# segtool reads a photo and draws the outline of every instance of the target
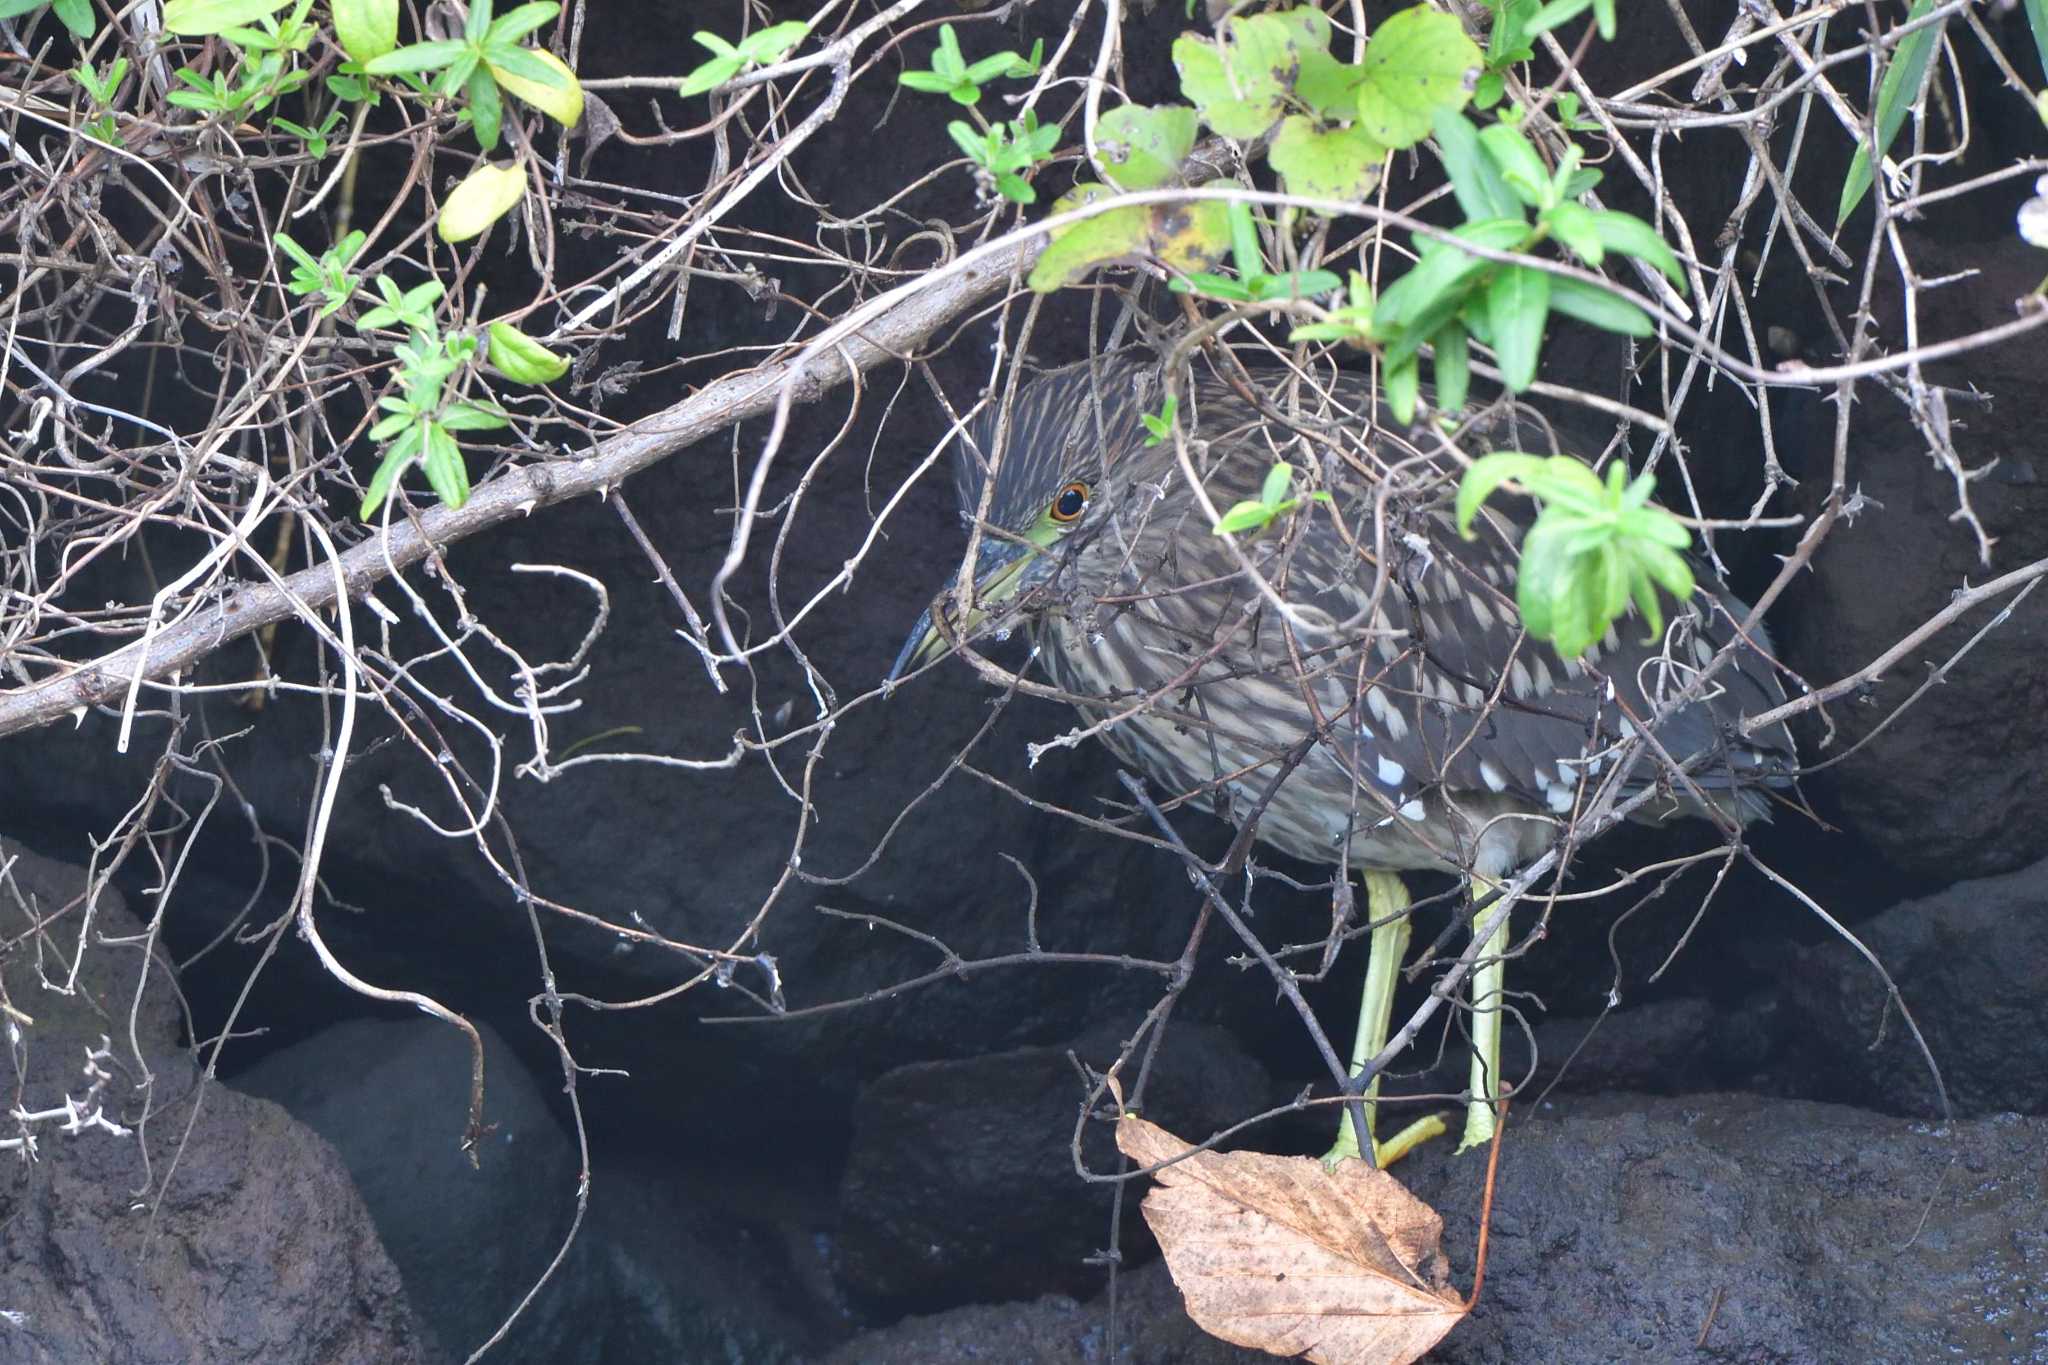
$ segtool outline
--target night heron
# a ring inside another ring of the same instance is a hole
[[[907,643],[890,679],[956,645],[1027,626],[1048,674],[1118,756],[1165,790],[1229,818],[1244,818],[1279,781],[1257,822],[1257,838],[1292,857],[1364,873],[1372,927],[1352,1074],[1384,1048],[1410,925],[1400,871],[1446,869],[1469,878],[1476,900],[1554,844],[1576,811],[1657,788],[1636,819],[1715,813],[1738,826],[1766,813],[1766,788],[1790,783],[1795,750],[1782,725],[1745,737],[1738,722],[1784,700],[1761,629],[1737,638],[1748,609],[1711,582],[1674,610],[1655,641],[1632,613],[1576,660],[1523,633],[1514,602],[1517,545],[1532,512],[1521,498],[1483,509],[1469,541],[1454,526],[1457,459],[1433,428],[1406,433],[1374,400],[1367,377],[1197,365],[1178,393],[1178,431],[1161,439],[1166,376],[1155,360],[1101,358],[1039,377],[976,419],[955,454],[960,509],[981,535],[964,616],[953,591],[938,597]],[[1464,1147],[1490,1138],[1497,1089],[1508,916],[1504,915],[1472,971],[1472,1077]],[[1290,507],[1261,530],[1227,539],[1215,531],[1217,515],[1241,501],[1263,501],[1270,470],[1282,460],[1299,472]],[[1550,439],[1536,415],[1502,404],[1469,420],[1456,439],[1468,453]],[[1374,1147],[1382,1165],[1441,1123]],[[1344,1122],[1332,1157],[1356,1153],[1357,1133]]]

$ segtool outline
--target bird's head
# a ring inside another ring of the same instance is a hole
[[[947,646],[1001,630],[1030,592],[1052,576],[1067,553],[1095,535],[1119,502],[1115,488],[1128,485],[1134,476],[1132,452],[1143,448],[1145,432],[1140,418],[1157,383],[1157,368],[1135,360],[1111,358],[1054,372],[1021,387],[1005,421],[998,398],[969,427],[955,450],[956,488],[963,522],[972,529],[993,470],[967,614],[955,618],[951,586],[922,615],[888,676],[890,682],[940,654]]]

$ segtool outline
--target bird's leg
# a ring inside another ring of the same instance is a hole
[[[1399,875],[1390,872],[1368,871],[1364,873],[1370,929],[1366,972],[1349,1074],[1356,1076],[1386,1046],[1398,977],[1411,937],[1410,897]],[[1376,1166],[1383,1169],[1421,1142],[1446,1131],[1442,1119],[1432,1114],[1409,1125],[1383,1145],[1374,1134],[1379,1077],[1375,1075],[1363,1093],[1367,1131],[1364,1139],[1372,1141]],[[1322,1160],[1327,1167],[1361,1154],[1361,1138],[1348,1111],[1340,1118],[1338,1141]]]
[[[1499,1092],[1503,1009],[1505,997],[1505,953],[1509,943],[1509,914],[1501,914],[1495,929],[1481,948],[1470,978],[1473,1008],[1471,1028],[1472,1050],[1469,1099],[1463,1136],[1457,1149],[1459,1153],[1491,1143],[1496,1125],[1493,1097]],[[1473,901],[1482,901],[1499,883],[1475,871],[1472,877]],[[1474,912],[1474,930],[1503,906],[1498,902]]]

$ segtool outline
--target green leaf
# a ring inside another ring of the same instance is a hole
[[[1876,102],[1875,130],[1878,153],[1883,155],[1896,137],[1913,102],[1917,99],[1928,67],[1946,24],[1946,20],[1914,31],[1898,43],[1885,70]],[[1852,213],[1870,188],[1872,176],[1869,145],[1859,141],[1842,189],[1837,216],[1838,227]],[[1907,16],[1908,23],[1932,13],[1936,0],[1915,0]]]
[[[1433,121],[1436,149],[1450,179],[1455,198],[1468,220],[1504,219],[1521,216],[1523,210],[1493,162],[1482,149],[1476,128],[1461,113],[1440,110]]]
[[[181,36],[209,36],[234,27],[251,24],[270,17],[290,4],[293,0],[165,0],[162,19],[164,31]]]
[[[52,11],[67,30],[76,38],[90,38],[95,31],[97,22],[90,0],[52,0]]]
[[[337,41],[352,61],[364,63],[395,50],[397,43],[399,8],[398,0],[331,0],[330,11]]]
[[[1128,103],[1104,112],[1097,121],[1096,139],[1099,156],[1095,166],[1106,181],[1119,188],[1134,191],[1155,188],[1174,178],[1194,143],[1197,130],[1196,110],[1178,105],[1146,106]]]
[[[545,384],[560,378],[569,368],[568,360],[545,347],[511,324],[493,321],[488,328],[488,353],[491,365],[514,382],[525,384]]]
[[[1274,517],[1274,511],[1264,503],[1248,500],[1238,502],[1221,516],[1213,529],[1213,534],[1236,533],[1260,529],[1270,524]]]
[[[512,44],[537,30],[559,14],[561,6],[553,0],[531,0],[515,7],[489,24],[484,41],[490,45]],[[747,52],[747,45],[743,43],[741,50]]]
[[[1588,265],[1597,268],[1604,260],[1605,248],[1593,219],[1592,211],[1570,200],[1560,200],[1541,215],[1541,220],[1561,243]]]
[[[502,118],[502,98],[498,86],[486,68],[477,65],[471,72],[465,83],[472,128],[483,151],[489,154],[498,147]]]
[[[1288,192],[1310,198],[1346,202],[1364,199],[1378,182],[1385,151],[1359,127],[1319,130],[1315,122],[1302,114],[1285,117],[1267,152],[1273,168],[1285,178]]]
[[[430,485],[445,506],[457,509],[466,503],[470,490],[465,461],[453,436],[439,423],[430,421],[425,427],[425,448],[422,465]]]
[[[1383,371],[1388,405],[1396,420],[1405,425],[1413,423],[1419,396],[1419,364],[1412,353],[1402,362],[1387,365]]]
[[[1610,210],[1598,210],[1590,213],[1593,230],[1604,248],[1641,259],[1662,272],[1681,292],[1685,287],[1685,278],[1679,259],[1650,225],[1626,213]]]
[[[1269,470],[1263,481],[1260,500],[1269,507],[1276,506],[1285,500],[1293,479],[1293,470],[1291,464],[1285,461],[1278,461]]]
[[[1447,413],[1456,413],[1464,407],[1468,397],[1470,370],[1468,336],[1463,326],[1454,320],[1438,331],[1433,340],[1437,409]]]
[[[1432,241],[1423,251],[1414,268],[1382,293],[1375,316],[1381,328],[1413,324],[1430,308],[1493,263],[1457,249],[1454,244]],[[1527,242],[1529,225],[1517,217],[1464,224],[1451,235],[1493,250],[1516,250]]]
[[[494,404],[488,405],[466,402],[456,402],[447,406],[439,416],[439,424],[449,431],[475,431],[501,429],[511,425],[509,416]]]
[[[1394,14],[1374,32],[1365,52],[1358,98],[1361,127],[1378,143],[1395,151],[1412,146],[1430,134],[1437,112],[1463,109],[1482,64],[1482,55],[1454,15],[1418,6]]]
[[[2044,74],[2048,74],[2048,0],[2023,0],[2023,7],[2027,16]],[[2044,105],[2043,121],[2048,124],[2048,105]]]
[[[1493,452],[1473,462],[1462,478],[1455,508],[1458,531],[1466,539],[1472,539],[1471,523],[1478,509],[1492,494],[1509,481],[1526,482],[1541,472],[1546,462],[1544,458],[1520,452]]]
[[[1653,334],[1654,326],[1650,317],[1633,303],[1610,291],[1562,276],[1553,276],[1550,280],[1550,309],[1609,332],[1635,337],[1646,337]]]
[[[739,74],[744,64],[743,59],[735,55],[730,57],[719,57],[708,60],[688,73],[678,88],[678,95],[685,98],[705,93],[723,84]],[[928,76],[929,73],[911,72],[899,77],[901,83],[916,88],[910,78],[914,76]],[[944,82],[935,87],[941,92],[948,88]]]
[[[444,68],[471,52],[467,44],[457,40],[443,40],[414,44],[389,52],[362,65],[367,74],[386,76],[423,73]]]
[[[1506,183],[1525,204],[1538,209],[1546,208],[1554,200],[1550,173],[1534,147],[1520,129],[1507,123],[1495,123],[1481,130],[1478,139]]]
[[[385,455],[367,487],[359,512],[359,519],[367,523],[372,520],[378,509],[388,496],[393,485],[408,459],[394,445]]]
[[[1594,0],[1551,0],[1523,25],[1524,38],[1532,39],[1571,21],[1593,6]],[[1602,36],[1611,39],[1612,35],[1609,31]]]

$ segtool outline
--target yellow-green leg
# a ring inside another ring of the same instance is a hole
[[[1501,915],[1497,927],[1480,950],[1478,962],[1470,976],[1473,1007],[1471,1018],[1472,1053],[1469,1098],[1463,1136],[1457,1149],[1458,1153],[1491,1144],[1497,1124],[1493,1100],[1499,1089],[1503,1009],[1505,997],[1505,953],[1509,944],[1509,915]],[[1483,900],[1498,884],[1476,873],[1472,877],[1473,901]],[[1498,903],[1476,912],[1474,928],[1498,908]]]
[[[1410,898],[1400,877],[1392,872],[1366,871],[1364,877],[1371,934],[1350,1072],[1354,1077],[1387,1045],[1397,981],[1411,937]],[[1361,1155],[1361,1140],[1372,1141],[1376,1166],[1384,1169],[1423,1141],[1447,1131],[1442,1119],[1434,1114],[1415,1121],[1383,1145],[1376,1140],[1375,1125],[1379,1079],[1376,1075],[1368,1084],[1363,1095],[1367,1131],[1362,1140],[1348,1112],[1340,1118],[1338,1141],[1323,1159],[1326,1166]]]

